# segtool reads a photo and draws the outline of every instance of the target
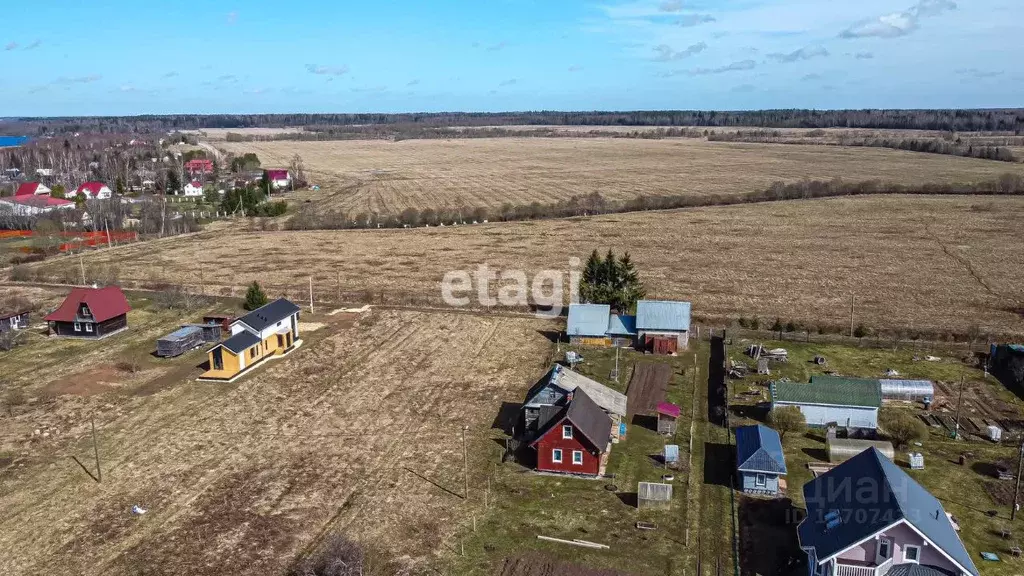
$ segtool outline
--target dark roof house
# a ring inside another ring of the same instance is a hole
[[[45,317],[52,332],[60,336],[71,336],[91,338],[99,338],[120,330],[127,328],[127,314],[131,309],[126,297],[118,286],[108,286],[103,288],[74,288],[58,308]]]
[[[263,330],[276,323],[300,311],[299,307],[285,298],[280,298],[235,320],[235,322],[240,322],[245,325],[258,332]]]
[[[886,567],[889,574],[952,574],[978,576],[979,572],[960,539],[940,501],[878,450],[870,448],[804,485],[803,490],[808,514],[798,527],[799,544],[807,553],[812,566],[840,568],[845,565]]]
[[[749,426],[743,426],[736,429],[737,468],[739,471],[760,472],[765,472],[777,474],[787,474],[786,466],[779,434],[775,430],[760,424]]]

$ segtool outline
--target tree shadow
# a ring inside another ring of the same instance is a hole
[[[522,404],[517,402],[502,402],[496,415],[491,427],[493,429],[499,429],[509,436],[513,435],[513,429],[519,421]]]
[[[999,466],[995,463],[980,461],[976,461],[970,464],[971,470],[980,475],[990,478],[998,478],[999,472]]]
[[[658,428],[658,418],[655,416],[637,414],[633,416],[632,423],[634,426],[638,426],[652,431],[657,432]]]
[[[764,423],[767,417],[768,410],[767,405],[760,403],[755,405],[733,404],[729,406],[730,411],[736,417],[748,419]]]
[[[732,446],[728,444],[720,444],[707,442],[704,446],[704,484],[724,486],[731,488],[733,484],[734,455]]]
[[[794,508],[790,499],[764,499],[740,496],[738,500],[739,544],[739,561],[743,569],[742,574],[778,575],[783,576],[806,574],[806,555],[800,550],[796,535],[796,525],[802,518],[802,510]],[[764,546],[769,541],[772,546]]]
[[[554,343],[558,343],[561,337],[562,333],[561,331],[553,330],[537,330],[537,333],[545,337],[549,342]]]
[[[432,485],[446,493],[461,499],[465,499],[465,495],[457,493],[443,486],[437,482],[408,467],[403,466],[403,469],[424,481]]]

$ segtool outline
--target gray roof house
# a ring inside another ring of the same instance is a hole
[[[883,574],[906,576],[979,576],[978,570],[960,539],[940,501],[876,449],[870,448],[804,485],[803,490],[808,514],[798,527],[799,542],[808,557],[809,573],[814,576],[841,574],[852,576],[878,576]]]
[[[736,444],[737,471],[742,491],[746,493],[766,495],[777,495],[780,487],[780,476],[786,475],[787,471],[780,436],[775,430],[760,424],[738,427],[735,432]]]
[[[625,395],[556,363],[553,368],[530,389],[522,406],[525,429],[525,436],[529,437],[545,428],[551,419],[555,417],[568,401],[571,394],[578,389],[584,391],[593,402],[613,420],[612,435],[614,440],[618,441],[618,425],[626,416],[627,400]]]

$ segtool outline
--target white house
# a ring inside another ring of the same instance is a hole
[[[270,181],[272,188],[277,189],[285,189],[290,188],[292,179],[288,170],[273,169],[266,171],[266,176]]]
[[[38,168],[35,172],[37,176],[42,177],[53,177],[53,168]]]
[[[112,190],[102,182],[94,181],[84,183],[77,188],[76,194],[83,194],[89,199],[108,199],[112,197]]]
[[[182,189],[182,194],[187,197],[202,197],[204,193],[203,186],[201,182],[196,181],[192,181],[185,185]]]

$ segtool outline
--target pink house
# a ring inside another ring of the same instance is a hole
[[[899,467],[874,448],[870,448],[808,483],[803,488],[808,516],[799,524],[798,533],[801,547],[808,555],[808,576],[979,576],[978,571],[940,502]]]

